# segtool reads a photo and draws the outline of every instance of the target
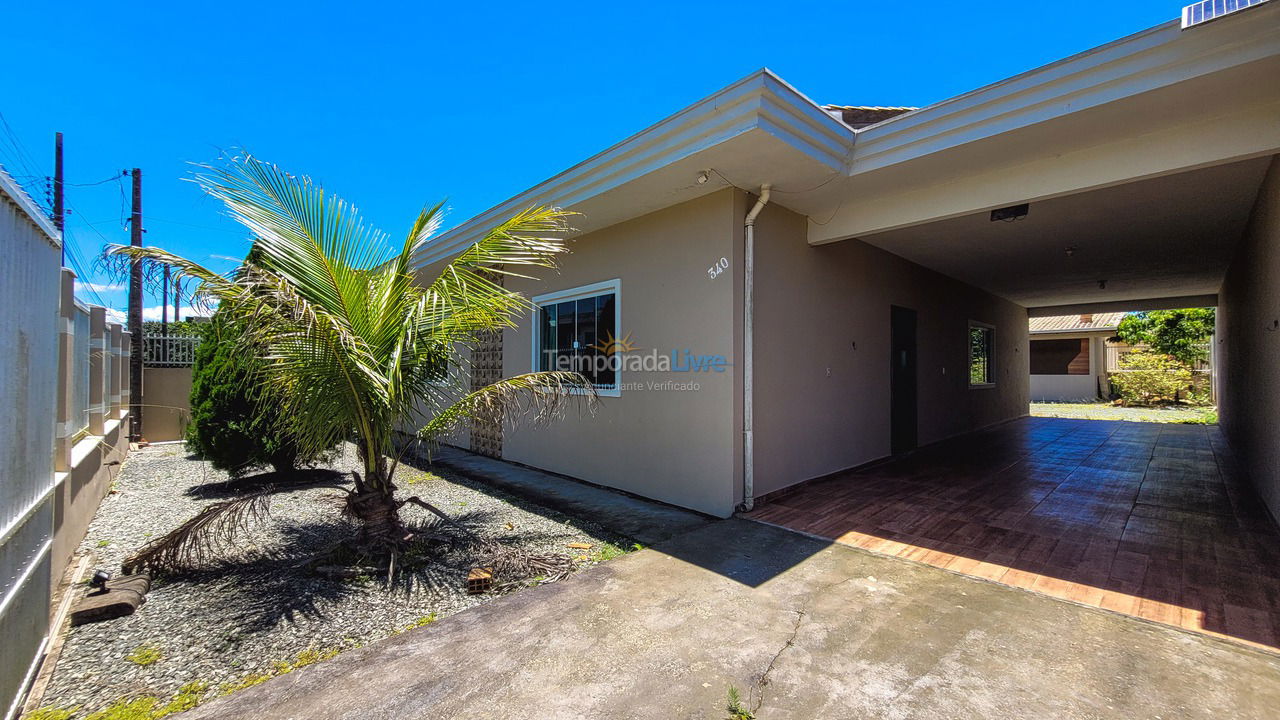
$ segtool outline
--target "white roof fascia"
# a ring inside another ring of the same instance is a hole
[[[867,172],[1024,127],[1280,53],[1280,3],[1200,27],[1197,32],[1183,32],[1177,19],[938,103],[894,117],[858,130],[850,174]]]
[[[450,257],[479,239],[488,230],[526,207],[554,205],[568,208],[694,154],[759,128],[832,168],[833,173],[846,170],[853,142],[853,131],[768,70],[764,68],[586,160],[439,235],[424,246],[413,260],[414,269]]]

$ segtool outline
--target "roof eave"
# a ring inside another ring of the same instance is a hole
[[[430,241],[414,258],[414,269],[448,258],[479,239],[489,229],[525,207],[555,205],[571,210],[574,205],[752,130],[763,130],[839,173],[846,170],[854,135],[853,131],[765,67],[756,72],[455,227]]]

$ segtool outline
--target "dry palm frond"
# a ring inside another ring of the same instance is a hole
[[[127,574],[147,568],[157,572],[172,572],[194,567],[232,547],[238,534],[248,531],[253,524],[269,517],[271,495],[295,491],[301,488],[334,487],[346,491],[344,487],[325,484],[313,484],[305,486],[268,487],[254,493],[209,505],[196,515],[165,535],[148,543],[122,563],[122,568]]]
[[[534,553],[523,548],[507,545],[495,540],[485,539],[475,550],[477,566],[492,568],[495,578],[499,583],[499,587],[507,587],[518,584],[530,578],[539,577],[543,583],[551,583],[567,577],[574,569],[574,560],[569,556],[552,553]]]

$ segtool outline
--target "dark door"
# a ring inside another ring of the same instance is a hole
[[[915,310],[891,305],[891,355],[890,359],[891,413],[891,453],[898,454],[915,449],[917,442],[917,344],[916,340],[917,314]]]

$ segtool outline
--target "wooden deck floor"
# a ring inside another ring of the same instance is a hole
[[[1159,622],[1273,648],[1280,648],[1280,531],[1238,471],[1217,427],[1041,418],[1029,418],[925,448],[908,456],[807,484],[756,509],[748,517],[873,551],[905,558],[1010,585]]]

